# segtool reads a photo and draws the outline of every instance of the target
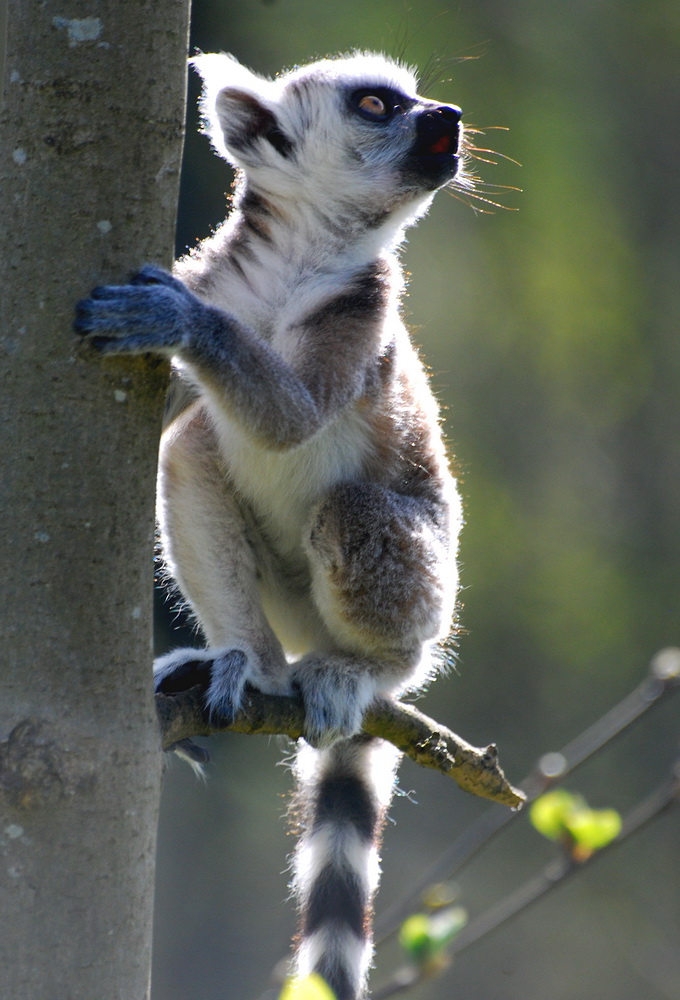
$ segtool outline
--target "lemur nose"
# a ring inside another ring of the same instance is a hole
[[[442,118],[454,125],[459,124],[463,113],[459,107],[452,105],[447,106],[443,105],[436,109],[436,111]]]

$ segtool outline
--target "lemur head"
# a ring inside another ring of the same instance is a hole
[[[349,219],[353,213],[378,220],[393,216],[399,226],[423,213],[437,189],[452,181],[458,171],[461,130],[461,109],[418,97],[415,76],[406,68],[379,55],[360,53],[310,64],[272,80],[257,76],[226,54],[200,55],[191,61],[204,80],[202,106],[205,128],[217,151],[245,174],[247,187],[281,205],[285,200],[292,206],[332,206]]]

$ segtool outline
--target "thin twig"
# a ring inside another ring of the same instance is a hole
[[[530,802],[569,774],[578,766],[612,740],[650,709],[661,704],[667,696],[680,689],[680,649],[671,648],[660,651],[652,658],[646,678],[626,697],[557,753],[544,754],[519,786]],[[376,918],[376,938],[381,941],[395,932],[410,913],[419,905],[422,895],[429,886],[450,879],[502,830],[517,818],[517,814],[493,807],[478,817],[420,877],[405,896]]]
[[[607,845],[580,862],[569,854],[550,864],[537,876],[528,881],[498,904],[482,914],[464,928],[453,943],[450,950],[452,954],[457,954],[537,901],[568,878],[590,866],[599,858],[611,852],[670,807],[677,804],[680,791],[680,769],[676,768],[673,776],[636,805],[624,818],[619,835]]]
[[[448,948],[448,955],[452,957],[472,945],[533,904],[568,879],[593,864],[595,860],[610,853],[633,835],[680,801],[680,761],[673,769],[671,777],[635,806],[624,819],[619,835],[607,845],[583,860],[578,860],[568,853],[546,866],[542,872],[528,880],[521,886],[498,903],[481,914],[461,931]],[[429,977],[427,971],[422,972],[409,964],[397,970],[387,983],[372,993],[373,1000],[387,1000]]]

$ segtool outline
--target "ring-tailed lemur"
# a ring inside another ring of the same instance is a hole
[[[459,167],[460,109],[418,97],[412,72],[380,56],[361,54],[318,62],[266,81],[226,55],[200,55],[193,63],[204,78],[203,113],[215,148],[238,169],[234,208],[222,228],[176,265],[175,276],[147,266],[127,286],[98,288],[78,308],[76,327],[102,353],[153,352],[171,356],[195,389],[194,401],[166,428],[161,445],[158,501],[165,561],[204,630],[207,650],[181,649],[162,657],[155,665],[156,688],[167,692],[203,683],[209,708],[229,718],[237,710],[246,681],[268,693],[300,694],[305,705],[307,742],[297,758],[298,809],[304,827],[296,853],[294,882],[302,909],[296,972],[322,974],[339,1000],[361,997],[371,956],[370,911],[378,876],[378,842],[399,756],[391,745],[360,735],[363,712],[376,695],[395,696],[421,686],[438,668],[436,645],[450,629],[457,584],[456,550],[462,512],[447,464],[434,399],[399,314],[402,277],[395,253],[406,227],[425,212],[437,190],[453,181]]]

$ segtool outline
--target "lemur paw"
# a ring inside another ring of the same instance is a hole
[[[146,266],[125,286],[100,286],[94,289],[89,297],[77,303],[74,330],[85,339],[90,346],[102,353],[141,353],[152,352],[172,354],[186,342],[195,312],[207,309],[179,280],[157,267]]]
[[[346,663],[339,661],[337,665],[330,657],[306,657],[294,666],[291,680],[294,688],[298,690],[302,698],[305,711],[305,740],[316,748],[324,748],[361,732],[364,712],[375,696],[375,686],[372,680],[347,669]]]
[[[198,686],[202,689],[205,705],[211,716],[217,716],[229,723],[240,709],[243,692],[247,679],[247,656],[242,650],[230,648],[221,650],[209,649],[180,649],[157,659],[154,665],[155,690],[160,693],[173,694]]]

